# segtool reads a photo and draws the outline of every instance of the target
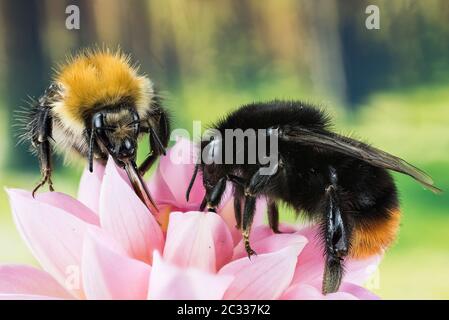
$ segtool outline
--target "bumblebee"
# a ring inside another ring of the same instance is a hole
[[[146,76],[138,73],[138,68],[130,63],[130,58],[119,51],[111,52],[107,50],[86,50],[74,57],[68,59],[67,63],[59,67],[51,84],[42,96],[33,103],[25,118],[25,132],[21,139],[29,141],[39,159],[42,179],[33,190],[33,196],[38,189],[47,183],[50,190],[54,191],[52,179],[52,151],[56,149],[67,155],[74,152],[87,159],[92,173],[94,159],[104,164],[110,155],[117,165],[125,169],[136,193],[152,213],[158,210],[141,178],[160,155],[164,155],[169,139],[169,117],[161,104],[161,100],[151,80]],[[151,152],[139,167],[135,164],[139,138],[148,133]]]
[[[203,182],[206,192],[200,210],[215,211],[225,190],[227,181],[231,183],[233,188],[235,216],[238,228],[242,230],[245,248],[249,256],[255,254],[251,247],[249,237],[255,211],[256,198],[263,197],[267,199],[269,225],[274,232],[279,232],[279,218],[278,203],[283,203],[320,225],[325,258],[322,290],[324,294],[337,291],[342,280],[345,258],[350,257],[358,259],[381,253],[393,242],[398,231],[401,214],[398,199],[398,193],[393,179],[388,170],[399,172],[410,176],[432,191],[438,193],[442,191],[434,186],[431,178],[422,171],[403,160],[360,141],[332,132],[330,125],[330,119],[322,110],[298,101],[273,101],[266,103],[254,103],[242,107],[212,126],[213,131],[218,133],[201,142],[201,154],[186,195],[188,200],[190,190],[198,172],[202,172]],[[266,145],[269,154],[276,151],[277,161],[267,175],[267,164],[262,163],[259,158],[251,163],[247,151],[252,146],[259,148]],[[255,141],[244,140],[244,144],[228,148],[229,140],[236,137],[226,135],[226,130],[237,130],[245,132],[252,130],[262,131],[265,135],[254,135]],[[268,143],[260,140],[264,137],[277,140],[277,150],[271,150]],[[236,161],[238,153],[244,153],[244,162]],[[225,159],[233,159],[228,163]]]

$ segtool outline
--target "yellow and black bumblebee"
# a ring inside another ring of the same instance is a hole
[[[152,212],[158,210],[141,178],[160,155],[164,154],[168,143],[170,126],[168,114],[161,105],[161,100],[151,80],[146,76],[138,73],[138,68],[130,63],[130,58],[119,51],[113,52],[106,50],[88,50],[68,59],[67,63],[59,67],[51,84],[45,92],[37,101],[33,101],[25,117],[25,131],[21,139],[30,141],[32,148],[39,157],[42,179],[33,191],[33,195],[42,186],[48,182],[49,188],[53,192],[51,156],[54,148],[66,154],[73,151],[88,159],[90,171],[93,171],[93,159],[105,163],[110,155],[118,165],[126,170],[135,192]],[[138,168],[136,164],[137,142],[143,134],[148,134],[152,151]]]

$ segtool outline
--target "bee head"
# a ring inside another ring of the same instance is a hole
[[[115,111],[100,111],[93,116],[92,121],[93,134],[97,138],[97,142],[101,147],[105,148],[119,166],[124,167],[125,162],[135,160],[137,151],[137,141],[139,133],[140,125],[139,117],[136,111],[129,109],[123,109]]]
[[[190,192],[199,171],[202,173],[203,186],[205,189],[206,193],[202,204],[200,210],[203,210],[207,204],[207,206],[209,211],[214,211],[218,205],[226,188],[227,175],[226,166],[221,165],[221,161],[215,162],[215,156],[221,156],[221,140],[217,139],[212,139],[209,141],[201,141],[200,163],[196,164],[193,174],[186,193],[186,200],[189,201]]]
[[[215,211],[221,200],[224,192],[226,188],[227,176],[228,171],[227,166],[222,164],[223,156],[222,152],[223,146],[223,142],[221,138],[217,137],[213,137],[208,141],[202,141],[201,152],[201,160],[200,168],[203,178],[203,185],[206,191],[205,198],[205,203],[209,211]]]

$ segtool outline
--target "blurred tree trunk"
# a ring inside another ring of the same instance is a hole
[[[310,34],[312,46],[311,59],[311,76],[314,88],[325,97],[329,97],[340,105],[346,106],[346,88],[347,82],[343,65],[342,48],[340,38],[339,29],[340,17],[338,13],[338,7],[340,3],[335,0],[317,0],[311,1],[301,2],[305,10],[310,30]]]
[[[346,95],[349,108],[356,109],[363,102],[365,98],[375,91],[385,87],[386,79],[391,72],[392,68],[392,64],[401,62],[394,62],[391,55],[388,42],[387,43],[379,37],[381,31],[377,30],[368,30],[365,26],[365,20],[367,17],[365,10],[370,3],[369,1],[358,1],[355,3],[342,2],[339,6],[338,11],[341,17],[340,21],[339,30],[340,34],[344,69],[347,81]],[[400,41],[393,44],[400,46],[411,38]],[[381,21],[386,20],[381,9]],[[381,29],[385,27],[381,24]]]
[[[13,1],[1,1],[0,6],[4,20],[3,23],[5,30],[5,52],[8,63],[6,73],[6,78],[10,80],[5,85],[6,90],[7,118],[9,136],[11,140],[11,145],[15,145],[17,138],[14,136],[17,129],[12,126],[15,123],[13,118],[14,110],[18,110],[22,106],[26,105],[28,95],[38,97],[44,90],[48,82],[49,77],[47,64],[43,56],[39,34],[40,1],[36,0],[17,0]],[[9,149],[9,154],[6,160],[8,165],[13,168],[20,169],[36,170],[35,161],[27,151],[27,145],[19,145]]]

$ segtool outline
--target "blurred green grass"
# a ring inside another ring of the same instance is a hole
[[[443,190],[449,190],[449,109],[447,103],[449,99],[449,91],[447,86],[410,89],[406,91],[383,92],[372,96],[354,116],[348,116],[339,106],[332,106],[330,112],[337,116],[336,129],[344,133],[355,132],[357,137],[370,138],[366,141],[406,159],[429,173]],[[384,299],[449,299],[449,197],[447,192],[437,196],[424,189],[410,178],[395,173],[401,200],[403,217],[398,240],[386,254],[380,268],[377,287],[372,289]],[[288,79],[278,83],[268,83],[247,91],[219,88],[206,90],[207,84],[194,84],[189,88],[179,92],[175,91],[169,100],[176,120],[175,127],[184,127],[191,131],[191,119],[197,119],[209,124],[237,105],[252,101],[254,96],[260,100],[269,99],[273,97],[284,98],[304,97],[311,101],[306,92],[297,91],[303,86],[296,80]],[[18,235],[13,223],[6,194],[3,190],[0,195],[0,263],[25,263],[37,265]],[[59,191],[76,195],[78,180],[82,170],[82,164],[70,168],[58,170],[54,179]],[[26,173],[3,171],[0,176],[3,186],[29,189],[38,181],[37,166],[35,175],[31,175]],[[291,221],[292,215],[287,212],[283,212],[284,219]],[[222,92],[235,92],[235,94],[226,94]],[[318,101],[320,105],[327,101]],[[182,109],[176,106],[183,105]]]
[[[437,186],[444,190],[443,194],[436,195],[424,189],[410,178],[399,174],[395,174],[400,194],[402,213],[401,229],[397,241],[386,254],[380,268],[380,284],[376,292],[385,298],[408,299],[449,299],[449,274],[448,270],[449,254],[449,130],[449,91],[447,86],[432,86],[384,93],[373,96],[355,121],[354,130],[362,137],[368,137],[377,145],[404,158],[424,170],[432,176]]]

